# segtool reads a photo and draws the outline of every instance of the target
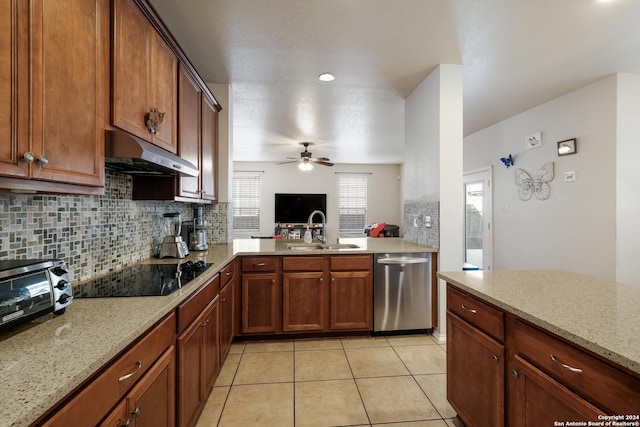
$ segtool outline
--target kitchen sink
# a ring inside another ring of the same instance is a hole
[[[360,248],[355,244],[342,244],[338,243],[334,244],[310,243],[292,243],[287,245],[287,249],[292,250],[303,251],[326,250],[354,249]]]

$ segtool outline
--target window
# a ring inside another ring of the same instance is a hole
[[[339,232],[357,232],[362,233],[366,223],[367,203],[367,176],[361,175],[349,175],[338,177],[338,197],[339,219]]]
[[[260,230],[260,176],[256,175],[245,175],[235,174],[233,180],[233,227],[234,231],[250,231],[252,232]]]

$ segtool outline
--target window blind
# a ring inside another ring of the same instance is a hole
[[[233,182],[233,227],[234,231],[259,231],[260,227],[260,175],[234,175]]]
[[[339,232],[362,232],[366,223],[367,203],[367,186],[368,180],[367,176],[361,175],[351,175],[347,176],[342,176],[338,178]]]

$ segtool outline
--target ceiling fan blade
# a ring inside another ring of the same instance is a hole
[[[320,165],[329,166],[334,166],[334,163],[322,161],[316,161],[315,163]]]
[[[314,158],[313,161],[321,161],[330,162],[330,159],[325,157],[316,157],[318,158]]]
[[[286,156],[287,159],[299,160],[301,158],[297,157]]]
[[[299,161],[297,160],[293,160],[289,161],[285,161],[276,163],[278,165],[292,163],[296,163]]]

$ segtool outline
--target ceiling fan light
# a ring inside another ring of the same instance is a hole
[[[333,74],[329,73],[321,73],[318,77],[318,78],[320,81],[329,82],[335,80],[335,76]]]
[[[298,164],[300,165],[298,166],[301,171],[310,171],[313,169],[313,165],[310,163],[306,161],[304,161]]]

